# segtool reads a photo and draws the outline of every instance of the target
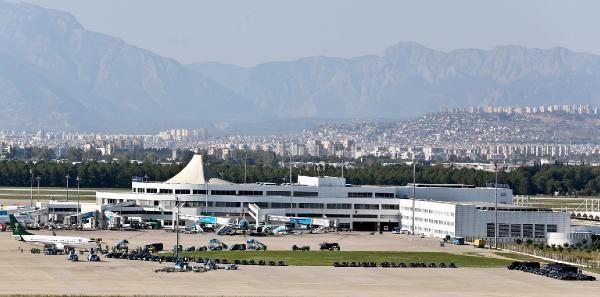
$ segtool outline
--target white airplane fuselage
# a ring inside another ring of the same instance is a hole
[[[97,243],[89,238],[78,237],[64,236],[42,235],[13,235],[14,239],[27,243],[43,245],[50,245],[54,246],[59,249],[64,249],[65,247],[80,248],[84,249],[89,248],[93,248],[97,247]]]

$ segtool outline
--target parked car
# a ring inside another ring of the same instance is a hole
[[[310,251],[310,246],[303,246],[293,245],[292,247],[292,251]]]
[[[338,251],[340,251],[340,247],[338,243],[334,243],[322,242],[324,243],[320,243],[320,250]]]
[[[231,244],[230,250],[234,251],[237,250],[241,251],[246,250],[246,244],[233,244],[232,246]]]

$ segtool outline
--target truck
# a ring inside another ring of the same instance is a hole
[[[226,244],[217,239],[211,239],[209,242],[209,244],[208,249],[212,251],[218,251],[225,250],[229,247]]]
[[[475,239],[473,242],[473,246],[476,248],[484,248],[486,244],[486,240],[482,239]]]
[[[334,243],[325,242],[321,243],[320,244],[320,250],[338,251],[340,251],[340,247],[338,243]]]
[[[464,245],[465,243],[464,238],[462,237],[456,237],[452,238],[452,243],[456,245]]]
[[[267,250],[267,246],[259,241],[258,241],[254,239],[249,239],[251,240],[247,240],[246,245],[248,250]]]
[[[153,244],[148,244],[144,246],[144,249],[147,250],[152,253],[163,251],[164,247],[163,243],[151,243]]]

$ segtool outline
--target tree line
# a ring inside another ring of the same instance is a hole
[[[64,187],[66,183],[66,176],[70,175],[70,185],[75,186],[76,176],[81,179],[79,186],[89,188],[127,188],[131,186],[131,181],[133,176],[144,177],[153,181],[164,181],[177,174],[191,157],[187,155],[183,163],[163,164],[145,162],[140,164],[123,161],[103,162],[91,161],[78,163],[42,161],[34,163],[22,161],[0,161],[0,186],[30,186],[32,172],[34,185],[37,186],[36,177],[40,177],[40,187]],[[562,195],[598,195],[600,191],[600,167],[555,165],[524,167],[508,172],[499,172],[498,177],[499,183],[508,184],[513,190],[515,194],[530,195],[542,194],[551,195],[558,193]],[[218,177],[236,183],[272,182],[276,183],[289,182],[289,168],[262,162],[247,162],[246,166],[239,162],[209,160],[207,163],[208,171],[212,177]],[[358,164],[353,168],[345,168],[344,173],[348,183],[359,185],[367,184],[376,185],[404,185],[413,181],[412,166],[404,165],[383,166],[377,163]],[[495,173],[471,169],[458,169],[432,165],[418,165],[416,171],[416,179],[418,183],[452,184],[459,183],[480,186],[495,182]],[[341,168],[328,165],[316,164],[293,168],[293,179],[295,183],[298,175],[319,176],[342,176]]]

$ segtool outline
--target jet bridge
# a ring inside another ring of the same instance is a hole
[[[200,225],[207,224],[225,226],[231,226],[231,219],[229,218],[210,216],[194,215],[179,213],[179,220],[188,220],[192,222],[192,228],[198,231],[203,231]],[[176,214],[174,211],[174,217]]]
[[[111,211],[107,210],[105,212],[104,210],[104,215],[107,219],[108,221],[108,225],[109,229],[116,228],[120,227],[122,222],[122,216]]]
[[[262,225],[266,222],[277,222],[285,224],[291,224],[304,226],[311,227],[317,227],[311,230],[314,232],[319,232],[324,231],[329,228],[334,228],[337,224],[335,220],[332,220],[320,218],[294,217],[285,216],[285,210],[279,209],[270,209],[264,210],[259,207],[255,204],[249,204],[249,213],[252,218],[256,221],[256,226]]]

